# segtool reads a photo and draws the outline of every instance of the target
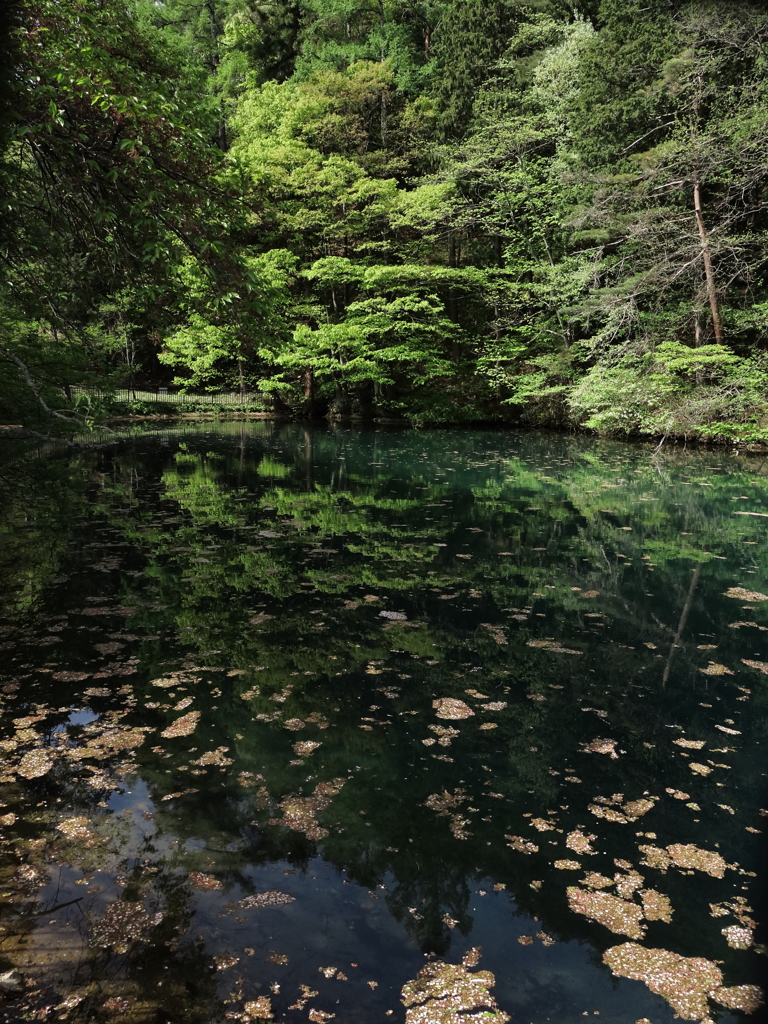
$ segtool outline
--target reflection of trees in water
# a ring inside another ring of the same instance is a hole
[[[467,910],[470,897],[470,882],[466,875],[457,871],[451,859],[434,858],[430,863],[424,865],[423,874],[406,878],[398,878],[393,892],[387,895],[387,905],[395,918],[403,924],[407,932],[415,936],[422,951],[440,956],[446,955],[451,945],[451,928],[456,927],[462,935],[469,935],[473,921]],[[446,922],[446,918],[451,921],[450,927]]]
[[[450,435],[465,474],[450,487],[433,479],[445,460],[445,437],[401,435],[390,442],[391,468],[367,466],[386,457],[386,435],[364,459],[348,431],[312,433],[309,459],[304,429],[286,427],[253,441],[186,437],[187,450],[125,445],[107,454],[75,456],[71,495],[57,465],[44,464],[8,502],[7,523],[36,508],[35,545],[13,539],[33,576],[80,571],[124,541],[122,568],[98,575],[98,590],[137,612],[111,629],[163,635],[165,642],[141,644],[141,674],[131,677],[139,704],[124,721],[164,728],[169,716],[140,706],[159,697],[148,683],[185,644],[195,662],[244,668],[244,676],[216,675],[188,688],[202,717],[193,740],[158,754],[147,743],[137,751],[136,766],[154,794],[156,834],[199,838],[226,888],[253,893],[252,868],[285,860],[304,873],[317,851],[363,886],[390,885],[385,904],[425,951],[444,955],[452,939],[446,915],[461,935],[472,929],[472,895],[484,878],[504,883],[519,909],[539,918],[560,938],[582,938],[602,950],[614,940],[606,930],[569,912],[562,890],[581,876],[551,869],[550,832],[537,833],[523,816],[553,810],[557,828],[598,827],[585,805],[596,796],[660,794],[663,786],[692,790],[691,772],[669,746],[668,721],[684,721],[692,735],[710,733],[710,712],[699,707],[697,632],[718,633],[722,659],[740,656],[738,632],[726,628],[738,606],[718,596],[734,579],[729,563],[707,560],[747,528],[730,503],[733,490],[755,491],[749,466],[700,490],[677,479],[704,474],[712,455],[695,455],[670,469],[659,502],[639,503],[659,475],[629,448],[560,439],[526,439],[530,453],[499,468],[487,451],[501,448],[502,435]],[[150,847],[133,866],[123,898],[134,899],[145,885],[166,914],[128,954],[87,951],[72,984],[123,985],[157,1002],[156,982],[173,972],[179,981],[169,1000],[214,1006],[216,984],[203,945],[186,937],[191,917],[188,871],[201,869],[200,857],[178,853],[173,864]],[[471,686],[509,704],[502,714],[477,714],[448,748],[432,747],[455,760],[434,762],[422,742],[433,697],[460,695]],[[684,876],[670,873],[659,883],[676,908],[672,925],[653,925],[660,941],[697,955],[723,956],[703,902],[692,903]],[[318,819],[331,834],[318,845],[298,833],[268,823],[287,794],[309,793],[316,782],[346,775],[352,764],[361,766]],[[423,806],[429,795],[461,787],[479,811],[470,815],[469,840],[454,839],[447,820]],[[58,794],[90,816],[96,812],[96,793],[59,763],[43,784],[50,805]],[[235,762],[229,774],[183,775],[190,743],[199,753],[227,745]],[[608,858],[637,859],[634,826],[600,825]],[[284,719],[322,711],[331,726],[295,732],[253,718],[282,710]],[[677,806],[661,801],[652,827],[675,842],[685,828]],[[585,739],[611,735],[626,752],[617,761],[577,752]],[[528,648],[530,636],[551,636],[587,653],[573,657]],[[307,737],[323,743],[303,767],[290,769],[291,744]],[[264,774],[268,805],[234,781],[240,770]],[[707,680],[709,703],[730,706],[734,693],[729,679]],[[80,523],[85,495],[112,534],[102,537]],[[382,626],[382,597],[420,627]],[[719,838],[725,856],[748,865],[735,829]],[[737,767],[744,792],[759,792],[759,769],[746,761]],[[38,588],[47,615],[66,607],[70,594]],[[452,497],[451,517],[426,525],[426,505]],[[508,849],[509,832],[537,843],[541,851],[528,857]],[[555,456],[570,459],[561,482],[541,480]],[[662,693],[662,661],[644,643],[676,653]],[[182,779],[200,793],[162,804]],[[391,711],[393,724],[360,731],[361,718],[383,719]],[[638,468],[623,492],[601,487]],[[28,619],[30,652],[44,622],[42,617]],[[498,723],[492,734],[476,730],[482,716]],[[754,716],[743,733],[763,734],[764,725]],[[638,566],[650,553],[656,574]],[[269,698],[292,686],[285,704]],[[255,685],[261,690],[246,702],[239,695]],[[334,556],[313,552],[318,545],[339,550]],[[67,701],[67,685],[58,687],[57,702]],[[564,783],[569,770],[583,783]],[[285,536],[258,537],[262,528]],[[459,564],[452,552],[473,554]],[[579,596],[598,589],[599,601]],[[251,623],[262,612],[275,618]]]
[[[223,1013],[211,960],[202,939],[187,935],[193,916],[192,893],[186,878],[148,841],[144,842],[131,860],[95,866],[91,850],[81,857],[76,846],[47,852],[79,871],[115,874],[124,881],[123,891],[107,907],[107,913],[128,909],[129,920],[136,921],[129,909],[151,907],[150,915],[140,910],[139,928],[106,932],[105,937],[119,946],[99,942],[99,927],[104,920],[105,904],[92,888],[74,890],[83,895],[62,902],[55,875],[35,899],[36,888],[25,902],[5,903],[0,913],[3,930],[3,970],[12,969],[20,972],[22,990],[34,978],[34,987],[7,994],[3,1011],[22,1020],[47,1006],[65,1003],[67,1019],[75,1022],[128,1013],[128,1019],[202,1021]],[[45,863],[45,848],[39,846],[24,864]]]

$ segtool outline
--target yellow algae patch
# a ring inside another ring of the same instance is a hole
[[[586,875],[584,879],[580,880],[580,884],[585,885],[592,889],[601,889],[606,888],[614,884],[614,879],[609,878],[597,872],[591,872]]]
[[[138,939],[149,925],[159,922],[155,919],[150,919],[142,903],[119,900],[108,905],[103,919],[94,923],[91,935],[91,945],[111,947],[118,953],[126,953],[132,942]]]
[[[458,699],[452,698],[438,698],[433,701],[433,708],[435,708],[437,717],[446,720],[459,720],[474,716],[475,712],[464,702]]]
[[[295,796],[284,799],[279,805],[283,813],[283,819],[269,819],[270,824],[281,825],[293,830],[303,832],[310,839],[321,839],[328,835],[328,831],[320,826],[316,820],[315,815],[330,806],[331,800],[345,785],[346,779],[338,778],[326,783],[319,783],[316,787],[313,795],[308,797]]]
[[[599,818],[619,823],[628,823],[629,819],[622,813],[612,808],[596,804],[590,804],[588,809],[594,815]]]
[[[193,711],[176,720],[174,723],[161,733],[162,738],[176,738],[190,735],[194,732],[200,718],[200,712]]]
[[[667,1000],[679,1016],[686,1020],[701,1020],[708,1017],[707,995],[722,985],[722,974],[717,965],[703,958],[687,958],[663,949],[647,949],[634,943],[625,943],[608,949],[603,956],[604,961],[616,976],[643,981],[652,992],[660,995]]]
[[[534,818],[528,823],[535,828],[540,832],[554,830],[555,826],[550,822],[542,818]]]
[[[629,819],[633,821],[649,812],[655,805],[657,798],[652,796],[651,798],[641,798],[624,804],[622,809]]]
[[[201,872],[191,872],[188,877],[190,884],[195,888],[206,890],[219,890],[223,889],[223,883],[212,875]]]
[[[248,1016],[264,1020],[269,1020],[274,1019],[274,1014],[272,1013],[271,1000],[269,996],[261,996],[255,1000],[249,1001],[244,1004],[244,1011]]]
[[[220,747],[213,751],[208,751],[199,758],[191,763],[201,766],[208,766],[213,765],[221,767],[226,767],[232,764],[233,760],[226,757],[226,753],[229,751],[229,747]]]
[[[616,934],[622,934],[634,938],[642,938],[645,933],[645,927],[642,923],[643,913],[641,907],[634,903],[616,897],[608,893],[583,890],[573,886],[568,888],[568,898],[571,911],[588,917],[607,927]]]
[[[551,640],[528,640],[526,646],[546,650],[555,653],[560,653],[572,655],[582,655],[581,651],[576,650],[565,647],[558,641]]]
[[[617,759],[619,755],[615,751],[617,741],[609,739],[596,739],[582,746],[582,752],[608,754],[613,759]]]
[[[239,901],[237,905],[245,909],[261,908],[267,906],[276,906],[288,904],[295,901],[295,897],[291,895],[276,890],[273,890],[262,893],[258,893],[245,898]]]
[[[26,753],[21,760],[17,769],[17,773],[27,779],[37,778],[47,774],[53,764],[50,754],[45,749],[38,749]]]
[[[692,844],[685,845],[675,844],[667,847],[667,851],[675,865],[682,868],[698,870],[717,878],[723,878],[727,864],[721,855],[713,852],[700,849]]]
[[[750,603],[764,601],[768,600],[768,596],[758,592],[749,591],[741,587],[730,587],[724,594],[724,596],[745,601]]]
[[[734,675],[733,671],[724,665],[710,661],[706,668],[699,668],[699,672],[711,676]]]
[[[740,1010],[745,1013],[750,1014],[762,1006],[764,1001],[764,994],[761,988],[755,985],[742,985],[738,986],[719,988],[712,993],[712,998],[719,1003],[727,1008]]]
[[[509,841],[507,845],[518,852],[529,854],[535,853],[539,851],[539,847],[533,843],[521,837],[509,835],[505,835],[505,838]]]
[[[566,840],[566,846],[578,854],[588,854],[592,855],[598,853],[590,846],[591,842],[597,838],[595,835],[586,836],[581,830],[575,830],[568,834]]]
[[[105,747],[113,750],[132,749],[140,747],[143,743],[147,733],[154,730],[143,727],[137,727],[130,729],[122,729],[108,730],[88,742],[87,747]]]
[[[644,877],[634,870],[628,870],[626,874],[616,873],[614,879],[616,886],[616,891],[620,897],[627,899],[631,899],[635,891],[641,887],[644,881]]]
[[[578,870],[581,866],[580,862],[575,860],[556,860],[554,863],[554,867],[561,870]]]
[[[688,749],[692,749],[701,750],[705,745],[705,741],[684,739],[685,738],[680,738],[673,741],[675,745]]]
[[[729,946],[735,949],[748,949],[752,945],[753,939],[753,930],[736,924],[722,929],[722,932]]]
[[[465,791],[461,788],[457,788],[452,795],[445,789],[442,794],[433,794],[429,796],[425,802],[426,806],[441,816],[447,815],[457,808],[467,799]]]
[[[768,663],[760,661],[748,659],[741,659],[742,663],[748,666],[756,669],[764,674],[768,674]]]
[[[319,741],[301,741],[293,745],[293,749],[296,754],[301,757],[306,757],[313,753],[321,744]]]
[[[676,790],[671,788],[667,788],[666,791],[669,795],[676,799],[683,800],[690,800],[690,795],[680,790]]]
[[[438,961],[426,965],[419,973],[416,979],[406,984],[401,991],[401,999],[406,1009],[406,1024],[460,1024],[465,1021],[477,1020],[479,1016],[494,1024],[503,1024],[510,1020],[510,1016],[497,1008],[495,1001],[489,990],[495,983],[495,976],[489,971],[470,972],[466,964],[452,965]],[[471,1013],[480,1008],[484,1008],[482,1014]]]
[[[667,923],[671,923],[673,909],[669,898],[653,889],[643,889],[639,894],[642,900],[644,917],[649,921],[659,920]]]
[[[81,840],[89,840],[93,838],[94,834],[88,827],[89,823],[89,819],[82,816],[63,819],[55,828],[64,834],[66,838],[72,841]]]

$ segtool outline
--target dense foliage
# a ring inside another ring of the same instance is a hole
[[[66,398],[74,384],[173,383],[189,389],[259,389],[286,413],[453,423],[486,420],[581,426],[607,432],[749,440],[768,438],[766,145],[768,141],[768,16],[762,3],[739,0],[318,0],[166,0],[28,0],[7,9],[10,80],[2,84],[2,276],[0,283],[1,392],[6,422],[68,414]]]

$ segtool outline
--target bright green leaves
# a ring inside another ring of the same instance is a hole
[[[198,314],[192,313],[189,319],[189,323],[166,337],[164,350],[159,354],[160,363],[184,367],[185,375],[174,378],[174,384],[201,388],[221,386],[225,364],[236,363],[241,351],[239,340],[232,329],[219,327],[208,323]]]
[[[45,366],[47,381],[65,386],[80,380],[86,367],[106,384],[117,367],[116,377],[132,372],[121,328],[100,313],[113,296],[152,285],[162,294],[183,251],[202,253],[201,237],[218,233],[225,196],[211,187],[219,160],[204,141],[208,130],[206,114],[186,87],[161,38],[141,31],[132,0],[106,0],[96,8],[82,0],[37,0],[26,6],[17,37],[19,70],[10,120],[10,141],[0,170],[3,186],[15,199],[2,213],[5,300],[42,324],[37,342],[22,353],[33,377]],[[138,302],[129,315],[135,334],[127,349],[147,348],[146,335],[157,326],[158,312]],[[68,352],[81,347],[80,359],[72,360]]]
[[[641,355],[630,350],[611,363],[598,363],[571,389],[568,400],[575,417],[585,417],[588,427],[622,433],[655,432],[700,436],[729,434],[721,429],[725,424],[745,423],[744,431],[756,440],[762,433],[749,430],[748,421],[759,416],[768,382],[768,364],[763,357],[742,358],[722,345],[708,345],[695,349],[671,341]]]

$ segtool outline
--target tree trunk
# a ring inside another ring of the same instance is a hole
[[[707,293],[712,314],[713,326],[716,340],[718,344],[723,344],[723,337],[716,291],[715,278],[706,228],[703,218],[699,180],[697,179],[694,183],[694,202],[697,224],[701,241],[702,253],[705,270]]]
[[[502,242],[501,236],[494,233],[493,240],[494,255],[497,268],[503,268],[504,264]]]
[[[458,323],[458,306],[456,293],[453,287],[449,286],[447,293],[446,309],[449,318],[453,323]],[[454,268],[458,266],[458,259],[455,233],[451,230],[449,237],[449,248],[448,259],[449,267]],[[460,360],[460,350],[458,342],[454,339],[451,348],[451,358],[454,363],[458,364]]]
[[[225,153],[228,149],[228,142],[227,127],[224,109],[224,104],[222,100],[220,107],[218,128],[218,143],[220,151]]]

